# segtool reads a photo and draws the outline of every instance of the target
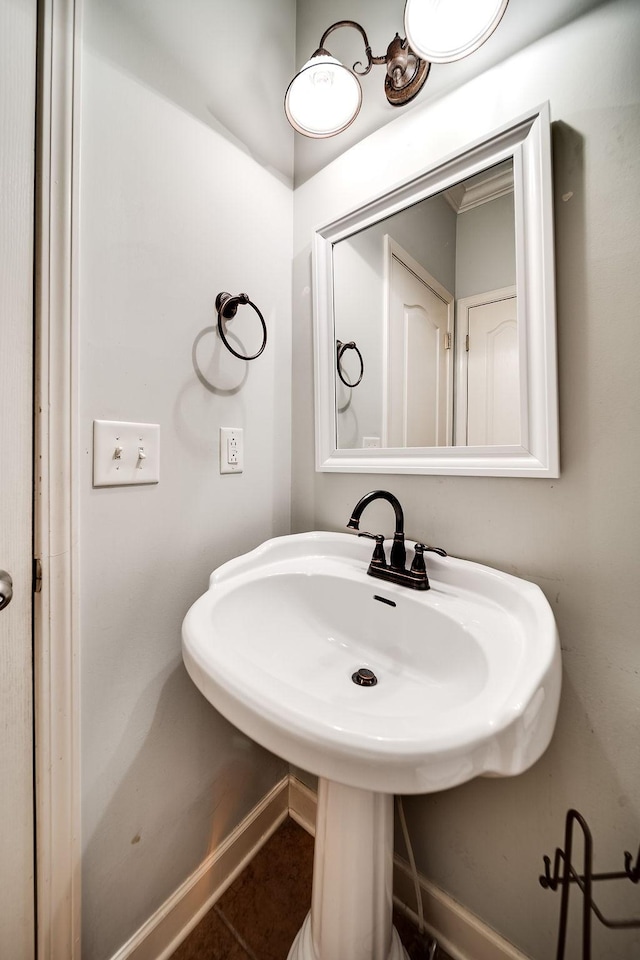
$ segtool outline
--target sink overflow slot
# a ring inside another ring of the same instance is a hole
[[[363,686],[372,686],[377,684],[377,677],[369,668],[360,668],[352,674],[352,680],[355,684]]]
[[[396,602],[394,601],[378,595],[374,595],[374,599],[381,602],[393,607],[396,607]]]

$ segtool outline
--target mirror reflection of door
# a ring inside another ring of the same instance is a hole
[[[454,297],[387,234],[385,238],[387,257],[387,309],[385,319],[386,364],[383,403],[386,418],[383,428],[383,445],[389,447],[429,447],[450,445],[452,441],[453,311]]]
[[[457,377],[456,444],[478,446],[519,444],[521,436],[520,385],[517,318],[517,300],[514,286],[462,299],[457,304]]]

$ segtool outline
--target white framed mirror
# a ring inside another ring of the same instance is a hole
[[[559,476],[552,183],[549,107],[547,103],[319,229],[313,235],[316,436],[316,467],[319,471],[546,477]]]

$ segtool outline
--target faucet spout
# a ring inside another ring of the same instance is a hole
[[[374,501],[380,499],[385,500],[390,503],[394,510],[395,518],[395,533],[390,558],[390,568],[397,571],[404,571],[406,563],[406,551],[404,541],[404,515],[402,507],[398,499],[388,491],[382,490],[374,490],[362,497],[358,502],[353,510],[352,515],[346,527],[358,530],[361,516],[368,505]]]
[[[370,492],[361,498],[353,509],[351,517],[347,525],[349,528],[359,529],[359,522],[362,514],[367,506],[372,502],[378,499],[382,499],[387,501],[392,505],[395,514],[396,528],[395,532],[400,533],[404,535],[404,516],[402,506],[396,497],[388,491],[382,490],[375,490]]]

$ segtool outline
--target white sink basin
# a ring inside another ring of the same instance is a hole
[[[183,657],[191,678],[209,701],[238,728],[276,754],[320,776],[353,787],[384,793],[422,793],[450,788],[478,775],[515,775],[527,769],[546,749],[554,728],[560,692],[560,654],[556,625],[547,600],[536,585],[472,562],[426,554],[431,589],[422,593],[374,579],[366,574],[373,543],[353,535],[320,532],[277,538],[218,568],[211,576],[209,589],[190,609],[183,624]],[[375,672],[376,686],[356,686],[351,675],[361,667]]]

